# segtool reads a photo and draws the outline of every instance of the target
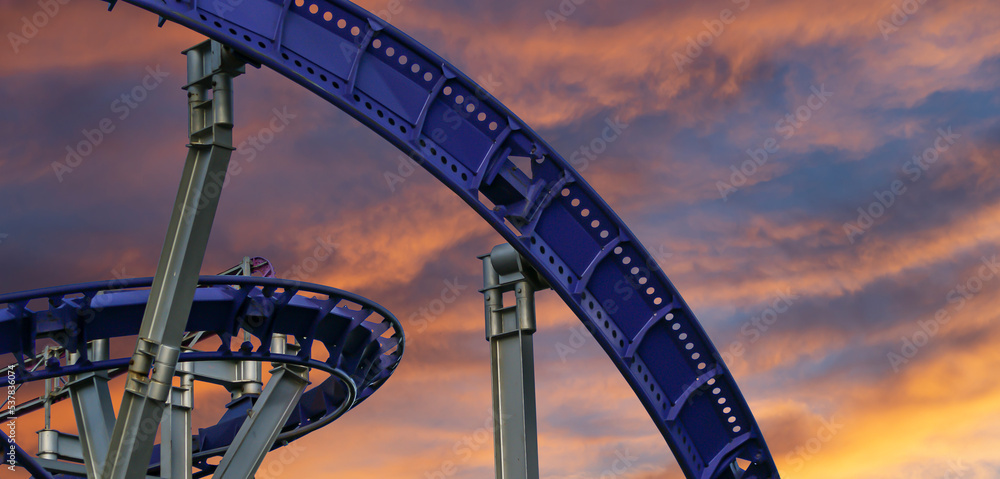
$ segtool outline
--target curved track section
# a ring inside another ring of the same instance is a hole
[[[344,110],[413,158],[467,202],[536,267],[591,331],[639,397],[690,479],[779,477],[760,430],[730,373],[688,306],[652,257],[607,204],[566,161],[507,108],[439,56],[374,15],[349,2],[340,0],[241,0],[237,2],[194,0],[125,0],[228,45],[254,61],[270,67]],[[751,462],[744,474],[736,465],[737,458]]]
[[[322,427],[365,400],[385,382],[398,365],[404,349],[404,335],[399,321],[383,307],[360,296],[325,286],[271,278],[220,276],[201,276],[186,330],[209,333],[222,339],[218,351],[184,351],[178,362],[229,360],[251,360],[302,365],[331,375],[306,391],[276,442],[276,448]],[[120,281],[97,282],[0,295],[0,354],[13,353],[18,364],[16,382],[21,383],[100,370],[127,368],[129,356],[94,362],[83,360],[69,366],[57,360],[38,368],[27,362],[37,357],[36,341],[47,338],[86,358],[87,341],[137,335],[153,278],[143,278]],[[194,447],[194,464],[202,471],[194,477],[209,475],[216,468],[207,460],[224,454],[242,425],[252,404],[249,399],[232,402],[218,424],[199,430]],[[276,333],[295,337],[300,348],[297,354],[272,354],[271,339]],[[230,348],[232,338],[243,328],[259,339],[262,346],[255,348],[247,341],[237,351]],[[325,359],[314,359],[313,348],[318,340],[330,355]],[[154,452],[150,473],[157,473],[159,453]]]

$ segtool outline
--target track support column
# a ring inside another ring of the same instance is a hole
[[[193,460],[192,455],[193,446],[192,441],[192,424],[191,417],[193,405],[193,386],[194,380],[191,374],[181,373],[180,378],[180,386],[172,388],[168,404],[169,408],[163,418],[161,424],[160,475],[166,478],[177,479],[190,479],[192,475]]]
[[[115,421],[115,415],[108,384],[110,380],[106,371],[98,371],[75,376],[67,386],[70,394],[78,429],[82,458],[87,470],[87,478],[92,479],[98,478],[108,451],[111,435]],[[110,358],[109,339],[99,339],[89,343],[88,354],[90,361],[102,361]]]
[[[270,451],[282,429],[297,406],[299,400],[309,382],[304,376],[307,368],[287,365],[278,367],[271,371],[271,377],[254,407],[248,411],[249,416],[243,424],[212,477],[224,479],[242,479],[254,477],[266,454]]]
[[[146,476],[156,433],[172,387],[172,381],[207,244],[233,147],[232,135],[233,117],[232,79],[245,71],[244,63],[231,49],[213,41],[206,41],[186,51],[188,67],[189,139],[187,159],[134,353],[130,362],[123,399],[110,444],[102,479],[128,479]]]
[[[535,479],[539,477],[532,333],[536,330],[534,292],[549,287],[508,243],[494,247],[490,254],[479,257],[483,261],[485,313],[486,319],[486,336],[491,348],[492,391],[493,399],[495,466],[497,479]],[[506,308],[503,304],[503,293],[512,291],[515,297],[515,304]]]

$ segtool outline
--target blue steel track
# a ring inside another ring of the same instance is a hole
[[[530,261],[591,332],[635,392],[670,447],[687,478],[762,479],[779,477],[765,440],[731,373],[686,303],[646,249],[609,206],[569,163],[499,101],[438,55],[374,15],[348,1],[303,0],[125,0],[231,47],[252,62],[267,66],[343,110],[411,157],[458,195]],[[530,168],[520,169],[513,159],[530,161]],[[737,467],[736,459],[747,461],[745,468]]]
[[[247,360],[305,366],[330,376],[304,392],[273,447],[278,447],[326,425],[366,399],[386,381],[398,365],[404,350],[404,335],[399,321],[383,307],[355,294],[319,285],[270,278],[222,276],[201,276],[186,329],[219,338],[219,348],[214,351],[189,350],[180,354],[180,362]],[[51,339],[86,358],[89,341],[137,335],[153,278],[137,278],[57,287],[0,295],[0,354],[13,354],[17,361],[16,383],[21,383],[103,370],[125,370],[131,357],[112,358],[104,361],[81,360],[70,366],[53,360],[36,369],[26,362],[36,357],[37,340]],[[227,405],[227,410],[217,424],[199,430],[194,439],[193,458],[196,478],[210,475],[216,466],[208,461],[225,453],[246,418],[254,398],[246,396]],[[272,354],[270,338],[275,334],[294,336],[301,348],[296,354]],[[239,330],[247,330],[261,342],[257,349],[248,341],[235,351],[229,345]],[[314,345],[319,341],[329,355],[323,360],[314,358]],[[159,449],[157,445],[148,473],[159,473]],[[17,410],[20,416],[40,407],[40,403]],[[24,465],[31,471],[31,461],[25,458]]]

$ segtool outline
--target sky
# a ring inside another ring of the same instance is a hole
[[[1000,478],[1000,321],[1000,164],[1000,4],[990,0],[846,0],[835,2],[736,0],[535,0],[484,1],[372,0],[360,3],[443,56],[501,100],[567,158],[598,137],[609,119],[628,125],[602,154],[575,165],[644,243],[687,300],[735,375],[784,478]],[[270,258],[279,274],[349,290],[380,302],[403,321],[408,343],[400,368],[374,396],[335,423],[267,457],[257,477],[460,479],[492,476],[489,347],[483,336],[480,255],[503,240],[469,208],[422,169],[388,181],[400,168],[400,153],[350,117],[270,70],[251,68],[235,81],[239,170],[225,186],[202,272],[211,275],[250,255]],[[52,14],[36,2],[0,1],[0,180],[0,292],[154,273],[186,151],[185,50],[204,38],[122,2],[110,14],[101,1],[67,0]],[[535,340],[540,465],[542,478],[682,478],[668,447],[615,367],[552,291],[537,294],[539,325]],[[195,426],[212,424],[226,392],[199,384]],[[33,451],[40,417],[25,417],[20,444]],[[68,403],[56,407],[55,424],[75,431]],[[314,261],[317,246],[336,244],[328,260]],[[37,15],[45,25],[25,30]]]

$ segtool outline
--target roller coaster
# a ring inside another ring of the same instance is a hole
[[[246,257],[239,267],[215,276],[198,276],[218,198],[205,192],[212,173],[224,175],[232,145],[232,78],[245,73],[244,64],[268,67],[347,113],[409,156],[467,203],[507,241],[533,285],[554,290],[589,330],[634,391],[669,446],[685,476],[692,479],[778,479],[778,472],[761,432],[734,379],[692,311],[648,251],[610,207],[569,163],[506,107],[444,59],[372,13],[344,0],[125,0],[130,3],[211,39],[187,51],[190,152],[155,277],[88,283],[0,295],[0,354],[12,354],[14,384],[45,380],[45,395],[4,409],[4,418],[36,412],[68,397],[73,405],[79,435],[69,435],[46,427],[40,433],[37,457],[15,445],[16,463],[38,478],[252,477],[266,454],[330,423],[372,395],[388,379],[401,360],[405,343],[401,324],[389,311],[366,298],[330,287],[276,278],[267,260]],[[192,385],[197,380],[225,386],[233,396],[217,425],[191,430]],[[126,377],[125,395],[117,415],[111,403],[109,380]],[[122,356],[112,341],[135,337],[132,354]],[[538,477],[535,472],[503,473],[503,478]],[[498,274],[492,287],[487,266],[487,313]],[[265,384],[260,368],[265,361],[274,366]],[[104,0],[111,11],[118,0]]]

